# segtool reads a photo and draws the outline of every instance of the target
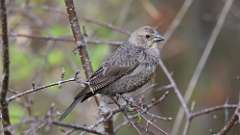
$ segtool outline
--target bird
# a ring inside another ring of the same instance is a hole
[[[125,43],[119,47],[103,62],[102,66],[92,74],[86,82],[88,85],[80,92],[76,95],[72,103],[62,114],[59,119],[61,121],[72,111],[79,102],[82,102],[98,93],[103,95],[114,96],[118,94],[122,94],[127,93],[134,91],[138,89],[151,80],[151,78],[155,71],[159,63],[161,46],[160,42],[164,41],[164,37],[154,28],[150,26],[142,26],[131,33],[127,41],[123,42]]]

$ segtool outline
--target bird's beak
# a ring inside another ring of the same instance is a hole
[[[165,40],[165,38],[158,33],[157,32],[154,36],[154,37],[153,41],[156,42],[160,42]]]

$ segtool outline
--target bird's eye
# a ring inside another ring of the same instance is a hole
[[[150,37],[150,35],[147,34],[146,37],[148,40]]]

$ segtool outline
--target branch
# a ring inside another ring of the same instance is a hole
[[[123,114],[125,119],[130,123],[132,127],[136,129],[137,133],[140,135],[142,135],[141,130],[137,124],[135,123],[137,122],[135,122],[130,118],[129,117],[127,114],[125,105],[123,108],[114,98],[111,98],[116,105],[117,105],[119,109],[119,111],[120,109]]]
[[[222,28],[227,15],[231,7],[234,0],[226,0],[226,1],[222,10],[215,26],[211,34],[209,41],[208,41],[205,49],[194,72],[192,77],[189,83],[184,97],[185,97],[186,102],[188,103],[194,91],[194,89],[202,72],[202,71],[205,66],[212,49],[220,32]],[[178,131],[181,124],[182,119],[184,114],[182,109],[181,107],[179,111],[178,111],[174,126],[172,134],[176,134]]]
[[[83,21],[95,24],[101,26],[105,27],[112,30],[126,35],[130,35],[130,32],[129,31],[118,27],[113,25],[113,24],[108,23],[99,21],[97,20],[92,19],[84,17],[80,17],[80,21],[82,18]]]
[[[89,59],[88,54],[86,48],[86,42],[83,35],[82,35],[79,24],[77,16],[75,10],[73,0],[65,0],[65,4],[67,9],[67,12],[69,17],[69,21],[71,25],[71,27],[74,37],[76,43],[78,48],[79,48],[79,53],[83,66],[83,67],[85,71],[86,77],[89,78],[93,72],[90,60]],[[103,122],[105,132],[108,132],[109,135],[113,134],[113,124],[112,119]],[[98,96],[94,96],[95,101],[98,107],[100,106],[100,103],[97,97]],[[106,117],[106,115],[104,114],[101,116]],[[104,102],[103,104],[105,104]]]
[[[180,92],[180,91],[174,80],[164,64],[160,58],[159,63],[160,65],[165,74],[170,82],[173,88],[175,93],[179,100],[188,118],[189,116],[190,118],[190,112],[184,99],[181,93]]]
[[[93,71],[86,47],[87,44],[85,40],[84,36],[81,32],[81,31],[78,20],[77,15],[75,9],[73,0],[65,0],[65,3],[69,19],[69,20],[73,34],[76,44],[77,45],[80,58],[83,65],[83,70],[84,68],[86,78],[89,78],[93,72]],[[94,96],[95,101],[98,107],[100,104],[96,96]]]
[[[74,43],[75,41],[71,39],[67,38],[55,37],[48,36],[48,37],[36,35],[19,34],[8,34],[8,36],[14,38],[12,37],[17,38],[21,38],[36,39],[48,41],[52,41],[57,42],[55,41],[62,42],[67,42]],[[114,45],[119,46],[117,45],[122,45],[125,43],[122,41],[107,41],[96,39],[87,39],[86,42],[88,44],[103,44]],[[0,35],[2,35],[1,33]]]
[[[97,20],[94,19],[81,16],[79,19],[86,22],[98,25],[112,30],[116,32],[118,32],[126,35],[130,35],[130,32],[127,30],[114,25],[110,23]],[[66,15],[66,14],[64,11],[63,13],[61,9],[58,9],[54,7],[43,5],[32,5],[27,7],[27,11],[24,7],[24,9],[19,9],[19,7],[13,7],[9,10],[16,12],[16,13],[23,12],[25,13],[26,11],[28,14],[30,8],[31,11],[32,10],[38,8],[40,8],[44,10],[57,13],[62,15]]]
[[[195,112],[191,113],[190,119],[193,119],[199,116],[208,114],[212,112],[224,109],[233,109],[237,108],[238,105],[234,105],[233,103],[233,105],[225,104],[224,105],[220,105],[208,108]]]
[[[164,35],[165,39],[163,42],[165,43],[163,44],[166,44],[172,36],[175,31],[182,21],[186,13],[189,9],[193,2],[193,0],[185,0],[181,8],[172,22],[167,31]]]
[[[3,72],[2,76],[3,76],[2,82],[0,102],[1,106],[2,119],[2,123],[4,131],[4,135],[11,135],[11,133],[7,127],[11,125],[10,120],[9,112],[8,108],[8,104],[6,100],[7,94],[9,87],[9,62],[10,64],[9,57],[9,52],[8,35],[8,27],[7,16],[7,12],[5,0],[1,0],[0,8],[1,16],[2,37],[2,58],[3,68]]]
[[[222,128],[218,134],[219,135],[226,135],[235,124],[239,119],[240,121],[240,101],[238,105],[238,106],[235,111],[231,118],[223,128]]]
[[[97,127],[105,121],[105,118],[101,117],[103,118],[101,118],[94,123],[93,125],[89,125],[88,128],[88,129],[92,129]],[[83,131],[85,132],[80,132],[82,133],[78,135],[83,135],[87,132]],[[110,117],[112,117],[111,115]]]
[[[35,88],[34,88],[27,90],[24,91],[20,93],[14,95],[8,98],[7,97],[7,102],[10,102],[18,98],[29,94],[34,93],[47,88],[60,85],[61,84],[62,84],[75,81],[78,79],[75,77],[73,78],[68,78],[70,79],[60,81],[45,85]]]
[[[91,66],[91,62],[90,62],[88,54],[86,48],[86,43],[83,35],[82,35],[78,20],[75,10],[75,9],[74,5],[73,0],[65,0],[65,3],[69,19],[69,20],[73,34],[76,44],[78,48],[79,53],[81,61],[82,62],[86,77],[87,78],[89,78],[93,71]]]
[[[193,2],[193,0],[185,0],[179,11],[169,27],[167,31],[164,35],[165,38],[164,42],[164,46],[167,43],[172,36],[175,31],[182,21],[185,15],[191,6]],[[179,131],[175,131],[178,130],[180,125],[179,122],[176,121],[179,119],[176,119],[174,123],[173,130],[172,129],[172,134],[175,134]],[[186,107],[185,108],[184,110],[189,113],[189,111],[186,111]],[[186,106],[186,104],[184,101],[185,106]],[[182,100],[182,104],[183,102],[184,100]],[[180,95],[179,91],[178,92]],[[175,91],[176,93],[176,90]]]
[[[71,124],[67,124],[60,122],[56,121],[52,121],[49,123],[57,126],[65,127],[66,128],[70,128],[75,130],[79,130],[86,131],[86,132],[95,134],[100,135],[107,135],[107,133],[100,132],[96,130],[92,129],[89,129],[88,127],[77,125]]]
[[[112,111],[112,115],[114,115],[120,112],[122,112],[124,115],[125,120],[121,125],[116,127],[114,131],[116,131],[123,126],[129,123],[135,128],[139,135],[140,134],[149,133],[149,131],[148,130],[143,130],[145,129],[138,126],[141,126],[133,120],[139,117],[139,115],[146,121],[147,125],[149,125],[149,124],[151,125],[158,130],[163,134],[167,135],[167,133],[156,125],[155,123],[145,117],[144,114],[148,115],[153,119],[168,120],[172,120],[172,118],[168,117],[169,118],[159,116],[149,112],[150,109],[164,100],[167,96],[169,92],[167,90],[161,97],[156,100],[152,100],[152,102],[148,104],[144,104],[140,103],[140,104],[136,101],[132,100],[125,96],[121,96],[126,102],[126,104],[124,105],[120,105],[113,97],[112,99],[114,102],[118,107],[118,108]],[[137,113],[130,116],[129,117],[127,113],[134,113],[132,112]],[[147,126],[146,128],[146,129],[149,127]],[[141,100],[140,101],[141,103]]]

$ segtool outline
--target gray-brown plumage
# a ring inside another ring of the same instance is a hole
[[[158,43],[165,39],[153,28],[149,26],[145,26],[138,29],[131,34],[128,40],[125,44],[121,46],[109,57],[105,61],[99,69],[91,76],[87,82],[90,85],[83,90],[75,97],[73,102],[67,109],[63,114],[60,119],[61,120],[63,119],[71,112],[78,102],[83,102],[88,98],[95,95],[97,93],[113,96],[117,94],[121,94],[133,91],[139,88],[145,84],[150,80],[152,75],[155,71],[158,64],[159,56],[160,58]]]

